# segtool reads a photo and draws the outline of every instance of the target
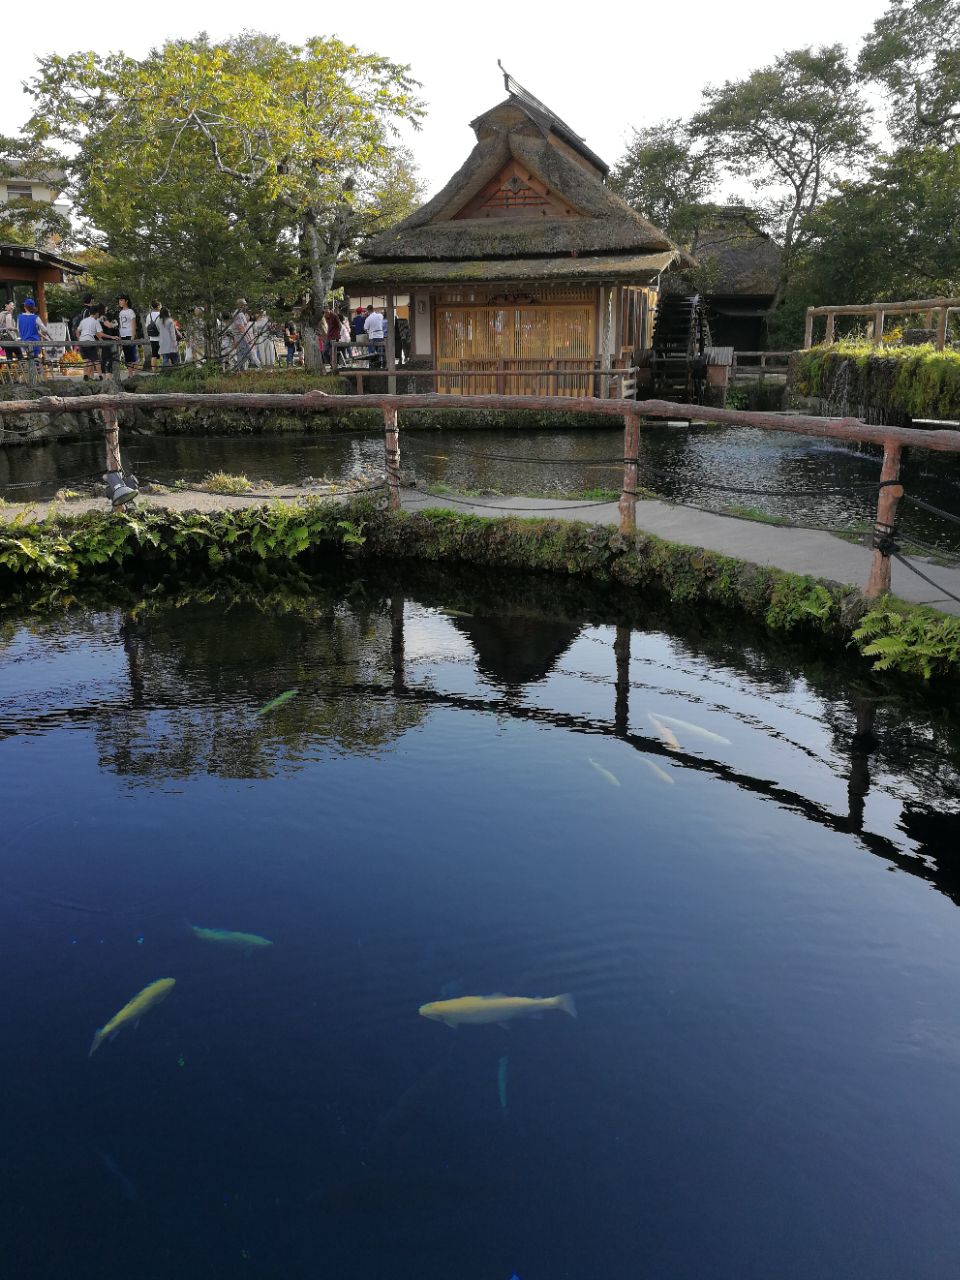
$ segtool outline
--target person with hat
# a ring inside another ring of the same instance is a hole
[[[17,320],[19,337],[23,346],[24,351],[28,358],[36,359],[40,356],[40,340],[50,341],[50,333],[43,321],[36,312],[36,305],[33,297],[27,297],[23,303],[23,309]]]

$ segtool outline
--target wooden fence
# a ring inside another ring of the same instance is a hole
[[[786,380],[791,352],[769,352],[733,351],[730,379],[732,383],[762,381],[769,379],[780,382]]]
[[[883,451],[871,570],[864,594],[870,599],[890,590],[892,537],[898,505],[904,491],[900,476],[902,450],[909,447],[952,453],[960,452],[960,431],[874,426],[852,418],[835,419],[715,408],[655,400],[644,400],[496,395],[472,397],[413,393],[401,396],[386,394],[340,396],[314,391],[303,393],[105,393],[76,399],[48,395],[37,399],[0,402],[0,445],[5,421],[26,415],[101,410],[104,419],[107,471],[121,472],[118,414],[125,409],[208,407],[310,414],[361,409],[378,409],[384,417],[386,471],[389,509],[400,510],[400,435],[397,412],[406,409],[464,409],[506,411],[538,410],[608,416],[624,422],[623,478],[619,503],[620,527],[623,532],[635,532],[641,420],[680,420],[738,426],[880,445]]]
[[[871,321],[871,340],[878,344],[882,341],[885,321],[888,316],[917,316],[923,318],[922,328],[932,331],[934,344],[938,350],[943,350],[946,343],[949,316],[955,312],[960,312],[960,298],[938,298],[900,302],[877,302],[864,305],[816,306],[807,308],[804,341],[804,349],[810,348],[813,344],[814,325],[817,318],[824,317],[826,322],[823,343],[834,342],[835,322],[837,316],[852,316],[869,317]]]

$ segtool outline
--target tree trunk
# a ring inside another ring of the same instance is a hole
[[[304,369],[322,370],[323,365],[317,330],[309,321],[301,317],[301,334],[304,357]]]

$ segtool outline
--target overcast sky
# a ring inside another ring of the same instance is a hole
[[[428,116],[411,143],[428,191],[435,192],[461,163],[474,142],[468,121],[503,97],[503,83],[496,61],[559,115],[611,164],[621,152],[631,125],[643,126],[667,115],[685,116],[697,107],[703,85],[741,77],[788,48],[840,41],[853,51],[887,5],[881,0],[807,0],[801,5],[777,5],[756,0],[688,0],[683,4],[604,6],[558,0],[553,5],[517,0],[481,0],[471,5],[424,0],[403,4],[355,0],[349,5],[323,4],[267,4],[260,0],[203,0],[190,6],[135,2],[113,7],[49,0],[32,11],[17,2],[4,26],[5,63],[16,85],[30,77],[38,55],[94,48],[99,52],[120,49],[137,57],[168,38],[190,36],[203,29],[216,39],[247,28],[268,31],[294,43],[310,35],[334,34],[363,48],[411,65],[428,106]],[[29,98],[8,92],[2,132],[12,132],[30,114]]]

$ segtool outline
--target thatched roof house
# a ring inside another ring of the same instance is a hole
[[[781,265],[782,249],[759,225],[752,210],[741,206],[720,206],[713,209],[704,224],[694,234],[692,247],[698,263],[696,278],[707,307],[712,341],[719,346],[728,346],[740,351],[764,350],[766,343],[765,321],[776,291]]]
[[[505,74],[507,98],[471,122],[478,141],[463,165],[437,195],[400,223],[372,237],[359,248],[360,261],[340,264],[336,279],[353,295],[383,294],[389,303],[398,292],[410,295],[414,359],[418,365],[454,373],[467,369],[491,371],[481,386],[474,379],[469,390],[562,391],[577,394],[593,388],[595,370],[632,362],[634,350],[647,346],[660,276],[682,256],[667,236],[630,207],[606,185],[608,166],[551,110]],[[463,379],[442,378],[440,390],[467,389]],[[504,375],[494,389],[494,370]]]

